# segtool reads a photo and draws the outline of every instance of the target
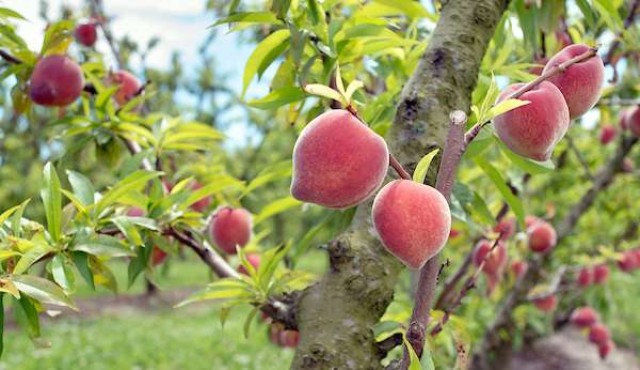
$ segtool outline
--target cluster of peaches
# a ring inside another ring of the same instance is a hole
[[[599,322],[599,316],[593,308],[589,307],[580,307],[573,311],[570,317],[570,323],[577,327],[588,330],[588,340],[598,347],[599,353],[601,358],[606,358],[615,346],[608,329],[605,325]]]

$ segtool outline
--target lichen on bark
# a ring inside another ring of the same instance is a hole
[[[398,261],[384,250],[378,239],[373,235],[370,220],[371,201],[360,205],[350,228],[330,244],[329,253],[331,268],[319,281],[304,291],[298,303],[297,321],[302,336],[292,364],[292,369],[378,369],[382,367],[372,329],[379,320],[392,300],[394,288],[402,267]],[[443,3],[439,20],[420,63],[404,88],[393,125],[387,137],[389,147],[406,169],[413,169],[422,156],[435,148],[442,148],[445,142],[451,110],[469,111],[472,92],[476,85],[481,62],[496,26],[509,0],[450,0]],[[435,180],[435,170],[430,170],[426,181],[433,184]]]

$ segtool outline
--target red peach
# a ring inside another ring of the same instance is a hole
[[[625,251],[620,257],[617,262],[618,267],[625,272],[630,272],[636,269],[639,265],[638,256],[632,251]]]
[[[573,311],[570,317],[570,321],[572,324],[582,328],[589,327],[595,324],[599,320],[598,315],[594,309],[590,307],[580,307]]]
[[[125,104],[136,95],[139,91],[141,87],[141,83],[134,75],[129,72],[125,71],[118,71],[110,74],[110,78],[112,83],[120,86],[114,95],[115,101],[121,106]]]
[[[74,36],[77,41],[81,44],[87,47],[93,47],[97,39],[97,27],[95,23],[85,23],[83,24],[79,24],[74,31]]]
[[[417,269],[423,266],[425,262],[437,254],[446,243],[450,231],[451,221],[451,215],[448,203],[442,194],[432,187],[407,180],[396,180],[389,183],[382,188],[375,198],[372,209],[372,219],[374,227],[387,250],[411,268]]]
[[[564,72],[551,77],[547,80],[556,85],[563,95],[566,101],[572,119],[581,116],[593,107],[600,97],[601,93],[601,89],[604,81],[604,65],[602,60],[598,55],[582,62],[571,65]],[[574,44],[566,47],[550,59],[545,68],[543,73],[558,65],[584,53],[590,49],[587,45],[581,44]]]
[[[587,287],[593,283],[594,278],[592,269],[587,267],[582,267],[584,268],[581,268],[577,276],[577,285],[582,288],[586,288]]]
[[[499,241],[493,249],[494,242],[486,240],[480,240],[474,248],[473,259],[474,264],[478,269],[484,261],[484,265],[482,269],[485,273],[499,276],[503,270],[507,261],[507,252],[503,242]]]
[[[623,112],[622,118],[621,122],[627,127],[628,127],[632,134],[637,137],[640,137],[640,106],[634,106],[636,107],[630,108]]]
[[[504,218],[495,225],[493,229],[494,231],[500,234],[501,239],[505,240],[509,238],[514,235],[516,228],[516,220],[512,216],[508,218]]]
[[[452,239],[457,237],[462,233],[459,230],[455,229],[452,228],[449,233],[449,239]]]
[[[202,212],[206,210],[209,206],[211,203],[211,198],[207,196],[206,196],[197,201],[191,205],[192,209],[198,212]],[[191,186],[191,190],[195,192],[196,191],[201,188],[202,188],[202,185],[198,182],[194,182]]]
[[[552,294],[533,299],[533,304],[540,310],[544,312],[550,312],[556,309],[558,302],[557,296],[555,294]]]
[[[294,348],[298,346],[299,340],[299,332],[294,330],[282,330],[279,335],[279,341],[282,346],[288,348]]]
[[[629,117],[636,111],[638,110],[638,107],[634,107],[630,108],[627,108],[619,112],[619,123],[620,127],[623,131],[629,129],[630,127]]]
[[[557,240],[557,235],[553,226],[546,222],[543,221],[536,223],[528,229],[528,241],[530,250],[536,253],[546,253],[555,247]]]
[[[209,227],[209,231],[212,239],[217,246],[223,251],[228,254],[237,254],[236,246],[243,247],[248,243],[251,237],[252,229],[252,220],[251,215],[247,210],[240,208],[236,209],[228,207],[222,207],[212,216]]]
[[[132,207],[126,212],[127,216],[134,217],[144,217],[145,211],[142,209],[138,207]]]
[[[293,156],[293,178],[291,186],[291,193],[294,198],[306,202],[318,204],[325,207],[338,209],[351,207],[360,203],[367,199],[379,188],[387,172],[389,162],[387,145],[382,138],[346,110],[336,109],[323,113],[310,122],[302,131],[294,147]]]
[[[615,347],[615,343],[611,340],[608,340],[606,343],[598,345],[599,354],[602,359],[605,359]]]
[[[615,128],[611,125],[604,125],[601,130],[600,133],[600,140],[601,144],[606,145],[613,141],[614,140],[616,136],[616,132]]]
[[[513,261],[511,265],[511,270],[517,279],[521,279],[526,273],[528,269],[528,263],[525,261],[520,260],[518,261]]]
[[[531,215],[527,215],[525,218],[525,224],[526,230],[527,230],[533,226],[535,224],[544,220],[536,216]]]
[[[589,333],[589,341],[598,345],[603,345],[607,343],[610,339],[610,333],[608,329],[605,325],[599,323],[595,323],[597,324],[592,325]]]
[[[522,106],[495,117],[494,122],[496,133],[500,139],[510,150],[519,155],[539,161],[543,161],[549,159],[555,146],[564,136],[570,124],[569,110],[560,90],[550,82],[544,81],[531,90],[521,95],[518,99],[531,102],[530,104]],[[525,84],[520,83],[511,85],[504,90],[497,100],[502,101]]]
[[[605,264],[600,264],[595,266],[593,270],[594,280],[594,284],[603,284],[608,279],[609,275],[609,267]]]
[[[71,59],[62,55],[51,55],[40,59],[36,64],[31,76],[29,86],[29,94],[32,101],[36,104],[46,106],[66,106],[74,102],[81,94],[84,84],[84,80],[82,71],[79,65]]]
[[[151,253],[151,257],[152,265],[155,266],[160,265],[166,258],[168,254],[163,250],[160,248],[156,246],[154,246]]]
[[[254,268],[257,271],[259,267],[261,259],[259,254],[254,253],[250,253],[246,255],[247,260]],[[249,275],[249,273],[247,269],[246,269],[244,265],[240,264],[237,269],[240,273],[245,275]]]

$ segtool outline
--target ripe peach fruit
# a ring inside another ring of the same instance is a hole
[[[389,163],[387,145],[383,139],[346,110],[336,109],[324,113],[312,120],[302,131],[296,142],[293,153],[293,179],[290,192],[296,199],[330,208],[346,208],[359,204],[373,194],[380,186],[386,174]]]
[[[453,239],[459,236],[462,233],[458,230],[453,228],[451,230],[450,228],[449,239]]]
[[[47,106],[66,106],[74,102],[81,94],[84,83],[83,73],[79,65],[71,59],[62,55],[51,55],[40,59],[36,64],[31,76],[29,86],[29,94],[32,101],[36,104]]]
[[[556,294],[551,294],[533,299],[533,304],[540,310],[544,312],[549,312],[553,311],[557,307],[558,301]]]
[[[530,250],[536,253],[546,253],[555,247],[557,240],[557,235],[555,230],[552,225],[544,221],[541,221],[531,226],[527,231]]]
[[[484,261],[484,265],[482,269],[485,273],[490,274],[499,275],[503,270],[507,261],[507,252],[503,242],[499,241],[493,249],[494,242],[483,239],[478,242],[474,248],[473,259],[474,264],[478,269]]]
[[[211,198],[207,196],[207,197],[202,198],[191,205],[192,209],[198,212],[202,212],[206,210],[209,206],[211,203]],[[191,186],[191,190],[194,192],[203,187],[200,183],[196,181]]]
[[[257,272],[257,270],[260,264],[261,259],[259,254],[254,253],[250,253],[246,255],[247,260],[254,268]],[[249,275],[249,273],[247,269],[246,269],[244,265],[240,264],[237,269],[240,273],[245,275]]]
[[[576,118],[585,113],[593,107],[600,97],[601,93],[601,88],[604,81],[604,65],[602,60],[598,55],[582,62],[574,64],[569,67],[563,72],[550,77],[548,81],[556,85],[564,96],[572,119]],[[582,44],[574,44],[566,47],[552,57],[545,67],[544,72],[566,61],[582,54],[589,50],[589,46]]]
[[[235,209],[230,207],[222,207],[212,216],[209,227],[209,231],[212,239],[217,246],[227,254],[237,254],[236,246],[243,247],[248,243],[251,237],[252,229],[252,218],[250,213],[246,210],[242,208]]]
[[[518,261],[513,261],[511,265],[511,270],[514,275],[515,275],[516,279],[521,279],[526,273],[528,269],[528,263],[525,261],[520,260]]]
[[[514,235],[516,228],[516,220],[512,216],[508,218],[504,218],[501,220],[494,226],[493,230],[501,235],[501,239],[505,240],[509,238]]]
[[[640,107],[636,106],[628,109],[623,113],[622,121],[625,126],[629,128],[633,135],[637,137],[640,136]]]
[[[615,347],[615,343],[611,340],[608,340],[606,343],[598,345],[599,354],[602,359],[605,359]]]
[[[601,144],[606,145],[613,141],[615,139],[616,135],[616,129],[611,125],[604,125],[601,130],[600,133],[600,140]]]
[[[525,218],[525,226],[527,230],[533,226],[535,224],[544,220],[536,216],[531,215],[527,215]]]
[[[593,270],[594,280],[594,284],[603,284],[608,279],[609,275],[609,267],[605,264],[600,264],[595,266]]]
[[[573,311],[570,317],[570,321],[572,324],[582,328],[590,327],[599,321],[598,315],[594,309],[590,307],[580,307]]]
[[[515,153],[525,157],[540,161],[549,159],[556,144],[563,138],[570,124],[569,110],[560,90],[550,82],[544,81],[536,87],[520,96],[520,100],[529,101],[530,104],[522,106],[495,117],[494,124],[498,137],[511,150]],[[522,83],[510,85],[499,95],[498,102],[503,100],[523,85]]]
[[[155,266],[160,265],[166,258],[168,254],[162,249],[156,246],[154,246],[151,253],[151,257],[152,265]]]
[[[373,224],[386,249],[411,268],[417,269],[423,266],[425,262],[437,254],[447,241],[451,224],[451,216],[449,206],[442,194],[432,187],[407,180],[395,180],[384,186],[377,195],[373,203],[372,214]]]
[[[640,264],[638,260],[638,256],[632,251],[625,251],[618,260],[617,264],[620,269],[625,272],[630,272],[636,269]]]
[[[85,23],[83,24],[79,24],[74,31],[74,36],[77,41],[81,44],[87,47],[93,47],[97,39],[97,27],[95,23]]]
[[[124,105],[137,94],[141,87],[141,83],[134,75],[129,72],[125,71],[118,71],[110,74],[110,79],[113,84],[121,85],[114,95],[114,98],[119,105]]]
[[[622,130],[625,130],[630,129],[630,123],[629,119],[633,114],[634,112],[638,111],[638,107],[637,106],[635,107],[627,108],[619,112],[619,124]]]
[[[593,283],[594,278],[592,269],[587,267],[582,267],[584,268],[581,268],[577,276],[577,285],[582,288],[586,288],[587,287]]]
[[[589,334],[589,341],[598,345],[603,345],[607,343],[610,339],[610,332],[606,326],[600,323],[595,323],[597,324],[592,325]]]

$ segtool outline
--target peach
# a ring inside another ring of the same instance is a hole
[[[111,73],[110,76],[111,83],[116,84],[120,86],[114,95],[115,101],[120,105],[124,105],[138,93],[142,85],[138,79],[134,75],[129,72],[125,71],[116,71],[118,72]]]
[[[151,257],[152,265],[155,266],[162,264],[168,255],[167,252],[156,246],[154,246],[151,253]]]
[[[87,47],[93,47],[97,39],[97,27],[95,23],[83,23],[85,24],[80,24],[75,28],[74,32],[74,36],[77,41],[81,44]]]
[[[348,111],[337,109],[323,113],[310,122],[302,131],[294,146],[293,157],[293,178],[291,186],[291,194],[298,200],[336,209],[346,208],[359,204],[371,196],[381,186],[389,165],[389,154],[385,141]]]
[[[554,294],[544,296],[533,299],[533,304],[540,310],[544,312],[550,312],[556,309],[558,302],[557,296]]]
[[[260,255],[255,253],[250,253],[246,255],[246,257],[247,261],[253,266],[256,271],[259,267],[261,260]],[[247,269],[246,269],[244,265],[240,264],[237,269],[240,273],[245,275],[249,275],[249,273]]]
[[[499,241],[493,249],[494,242],[485,239],[478,242],[474,248],[473,259],[474,264],[478,269],[484,261],[484,265],[482,269],[486,274],[499,275],[503,271],[507,260],[507,252],[503,242]]]
[[[595,56],[582,62],[574,64],[569,67],[563,72],[549,78],[548,81],[556,85],[563,95],[569,110],[571,119],[577,118],[585,113],[593,107],[600,97],[601,93],[601,89],[604,82],[604,65],[602,60],[599,56]],[[581,44],[573,44],[564,48],[550,59],[546,65],[543,73],[556,66],[586,52],[590,49],[587,45]]]
[[[610,271],[609,272],[609,267],[605,264],[599,264],[594,267],[593,272],[593,276],[594,284],[602,284],[607,281]]]
[[[593,272],[593,270],[587,267],[582,267],[584,268],[581,268],[577,276],[577,285],[582,288],[585,288],[592,284],[594,279]]]
[[[46,106],[56,106],[60,107],[69,105],[80,97],[84,84],[83,72],[78,64],[68,57],[61,55],[51,55],[40,59],[36,64],[31,76],[29,84],[29,94],[32,101],[36,104]]]
[[[630,118],[639,110],[637,106],[635,107],[627,108],[623,110],[619,113],[620,117],[620,119],[619,124],[622,130],[625,130],[630,129],[631,124],[630,123]],[[640,117],[640,116],[636,116],[636,123],[635,125],[638,132],[640,132],[640,122],[637,122],[637,121]]]
[[[600,140],[601,144],[606,145],[613,141],[615,139],[616,135],[616,129],[611,125],[604,125],[601,130],[600,133]]]
[[[493,229],[494,231],[500,234],[500,238],[504,240],[508,239],[515,234],[516,226],[516,222],[515,218],[511,217],[509,218],[504,218],[495,225]]]
[[[286,348],[296,348],[299,342],[299,332],[295,330],[282,330],[279,335],[279,341],[280,345]]]
[[[243,247],[249,242],[252,232],[252,219],[251,215],[247,210],[240,208],[222,207],[212,216],[209,227],[210,236],[214,243],[223,251],[228,254],[237,254],[236,246]]]
[[[536,216],[531,215],[527,215],[525,218],[525,226],[527,230],[533,226],[535,224],[544,220]]]
[[[569,110],[560,90],[550,82],[544,81],[531,90],[521,95],[518,99],[531,102],[530,104],[519,107],[494,118],[494,127],[499,138],[510,150],[519,155],[539,161],[543,161],[549,159],[555,146],[564,136],[570,124]],[[518,83],[508,86],[499,96],[498,101],[502,101],[525,84]]]
[[[131,207],[128,211],[127,209],[126,215],[132,217],[144,217],[145,213],[146,212],[142,209],[138,207]]]
[[[591,326],[589,333],[589,341],[598,345],[603,345],[607,343],[610,339],[610,333],[608,329],[604,324],[596,323]]]
[[[606,343],[598,345],[598,349],[600,357],[603,359],[605,359],[615,347],[615,343],[611,340],[608,340]]]
[[[590,307],[580,307],[573,311],[570,317],[570,321],[572,324],[582,328],[590,327],[599,321],[598,315],[594,309]]]
[[[449,239],[453,239],[458,237],[461,233],[459,230],[452,228],[449,233]]]
[[[617,261],[617,266],[618,264],[619,269],[625,272],[630,272],[636,269],[639,265],[638,256],[632,251],[626,251],[621,255]]]
[[[191,205],[192,209],[198,212],[202,212],[206,210],[209,206],[211,203],[211,198],[207,196],[202,198]],[[200,183],[196,181],[191,186],[191,190],[194,192],[203,187]]]
[[[513,261],[511,265],[511,270],[514,275],[515,275],[516,279],[521,279],[526,273],[528,269],[528,263],[525,261],[520,260],[518,261]]]
[[[534,224],[527,230],[528,240],[530,250],[536,253],[546,253],[555,247],[557,240],[557,235],[555,230],[552,225],[544,221],[539,222]]]
[[[372,219],[374,227],[387,250],[411,268],[417,269],[422,267],[424,263],[437,254],[444,246],[449,236],[451,224],[451,215],[448,203],[442,194],[432,187],[408,180],[396,180],[389,183],[382,188],[375,198],[372,209]]]

